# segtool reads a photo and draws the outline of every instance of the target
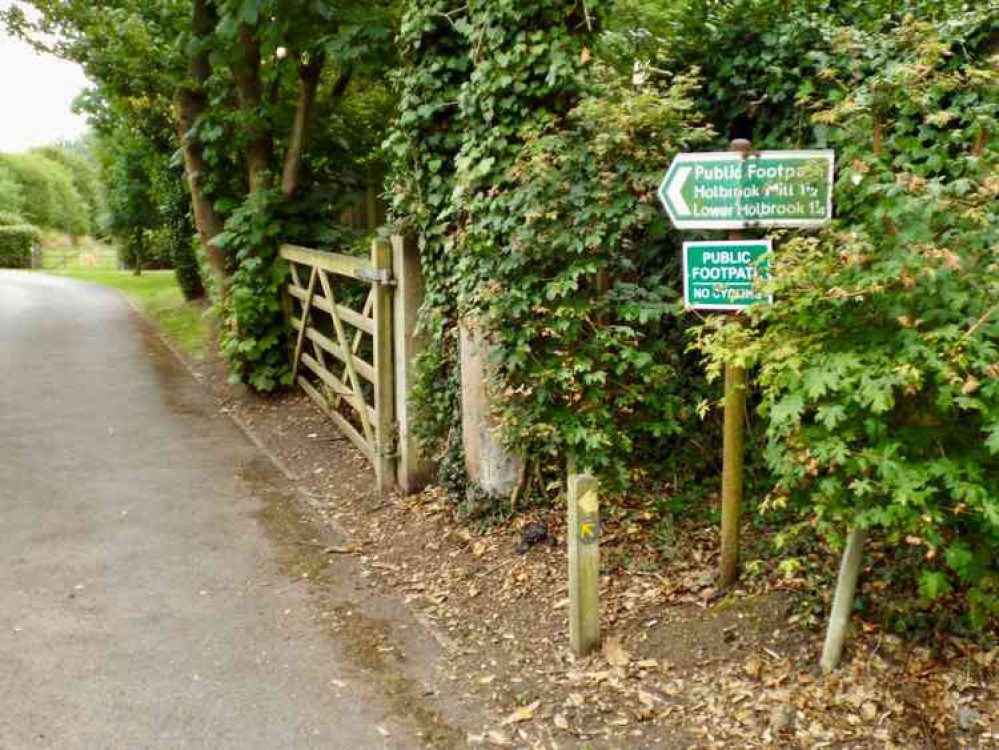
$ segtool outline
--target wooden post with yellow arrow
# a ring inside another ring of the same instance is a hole
[[[585,656],[599,645],[600,637],[598,590],[599,578],[599,549],[598,545],[600,529],[598,483],[594,477],[586,474],[570,474],[567,493],[568,503],[569,614],[570,645],[575,656]]]

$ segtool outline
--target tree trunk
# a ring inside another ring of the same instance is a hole
[[[195,223],[201,242],[205,249],[206,260],[214,278],[217,295],[224,296],[227,288],[224,252],[213,241],[223,230],[223,220],[215,210],[212,200],[206,195],[203,185],[204,176],[209,172],[201,143],[190,132],[207,107],[204,87],[211,73],[210,63],[206,52],[199,51],[192,55],[189,66],[189,80],[176,92],[174,100],[177,129],[183,148],[185,171],[190,190]],[[196,40],[201,40],[211,34],[214,22],[208,0],[194,0],[192,31]]]
[[[299,66],[299,77],[300,81],[299,96],[293,125],[285,155],[281,186],[282,193],[287,197],[293,197],[298,189],[301,167],[301,163],[315,101],[315,97],[325,60],[325,54],[317,53],[308,62]]]
[[[144,244],[144,238],[142,230],[134,230],[132,246],[133,250],[133,276],[140,276],[143,270],[145,249]]]
[[[262,93],[260,44],[254,34],[254,27],[244,23],[239,26],[235,61],[232,68],[240,108],[248,119],[251,138],[246,154],[249,189],[251,193],[268,186],[269,182],[268,171],[270,166],[273,149],[273,140],[260,112],[263,101]]]

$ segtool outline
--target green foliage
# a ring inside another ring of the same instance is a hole
[[[26,223],[23,217],[17,213],[7,212],[0,212],[0,226],[16,226],[25,225]]]
[[[696,423],[696,404],[705,394],[704,382],[683,352],[685,322],[678,303],[676,262],[677,243],[656,206],[655,189],[663,168],[677,150],[705,142],[711,134],[694,111],[695,80],[691,77],[660,78],[638,92],[625,77],[591,60],[598,22],[578,2],[482,3],[455,10],[440,2],[411,2],[403,19],[401,39],[405,63],[399,123],[388,144],[394,158],[394,215],[400,228],[418,232],[428,290],[423,321],[433,340],[417,367],[417,430],[426,450],[448,457],[455,443],[457,404],[457,326],[460,318],[479,328],[493,346],[493,383],[504,435],[513,449],[554,467],[570,452],[618,487],[648,465],[673,473],[690,453],[675,449],[680,427]]]
[[[575,106],[583,90],[585,64],[582,51],[591,39],[592,18],[584,18],[585,6],[564,0],[500,0],[470,4],[470,17],[463,25],[468,32],[474,67],[459,99],[464,128],[461,148],[455,160],[457,179],[453,199],[459,222],[460,257],[455,268],[459,283],[460,315],[475,317],[479,303],[478,295],[490,284],[489,270],[483,263],[507,252],[509,235],[521,218],[508,210],[506,189],[513,184],[512,170],[525,141],[547,130],[558,128],[562,118]]]
[[[459,116],[458,100],[472,70],[467,24],[467,9],[453,10],[445,0],[409,3],[403,18],[398,41],[404,61],[397,80],[400,91],[399,117],[386,144],[392,158],[392,213],[398,231],[413,233],[418,238],[423,272],[426,279],[426,299],[420,322],[432,341],[417,363],[412,401],[416,409],[416,433],[426,453],[439,456],[460,453],[460,416],[455,262],[457,254],[452,238],[458,228],[452,202],[456,181],[455,161],[463,141],[463,121]],[[463,465],[453,458],[442,465],[453,469],[448,476],[463,474]],[[461,494],[462,479],[451,481],[453,494]]]
[[[151,254],[149,232],[158,226],[156,207],[151,185],[149,163],[154,156],[146,140],[125,131],[120,131],[104,139],[104,178],[107,185],[107,230],[117,241],[120,261],[125,268],[140,270],[145,267],[169,267],[169,254],[160,243],[154,246],[155,255]]]
[[[232,275],[230,293],[216,303],[215,313],[219,322],[221,352],[228,362],[233,381],[246,383],[259,391],[268,392],[290,383],[290,365],[287,350],[286,325],[282,318],[281,295],[289,279],[287,265],[277,257],[284,226],[278,216],[282,198],[278,190],[258,190],[251,194],[241,207],[235,210],[226,224],[226,230],[217,240],[218,244],[235,257],[236,269]]]
[[[628,482],[631,470],[666,452],[664,448],[697,422],[696,404],[705,395],[691,362],[684,358],[684,317],[679,299],[677,263],[662,261],[676,256],[676,244],[657,205],[656,190],[664,164],[678,151],[693,148],[713,135],[690,115],[696,82],[682,77],[662,86],[634,92],[611,77],[557,124],[526,141],[512,170],[514,183],[492,201],[491,223],[503,216],[519,216],[517,223],[504,227],[503,252],[480,255],[479,272],[490,281],[475,292],[476,318],[485,326],[496,348],[494,362],[500,395],[498,412],[509,440],[532,455],[554,458],[568,454],[619,486]],[[666,463],[660,467],[669,473],[677,466]],[[675,459],[690,453],[674,450]]]
[[[220,300],[220,317],[241,322],[229,330],[228,351],[241,380],[270,390],[275,385],[273,360],[258,335],[282,322],[275,300],[273,321],[264,323],[265,306],[254,306],[251,297],[270,287],[270,264],[278,239],[341,251],[353,237],[336,225],[345,208],[381,182],[385,164],[380,145],[394,109],[385,71],[396,59],[391,39],[398,3],[394,0],[348,0],[338,3],[267,0],[138,3],[122,0],[94,3],[52,3],[47,0],[16,0],[0,13],[11,33],[83,65],[96,86],[78,101],[102,136],[102,172],[108,187],[108,226],[130,253],[168,245],[187,295],[200,293],[187,213],[176,210],[176,185],[180,182],[175,96],[189,128],[187,140],[205,161],[197,176],[199,216],[214,214],[197,229],[207,239],[228,221],[224,254],[204,253],[219,277],[232,276],[217,288],[231,291],[234,300]],[[303,147],[297,181],[282,201],[255,201],[257,208],[272,213],[255,219],[261,227],[276,222],[257,258],[244,240],[257,235],[243,209],[251,191],[278,186],[296,148]],[[307,79],[317,81],[310,130],[300,142],[291,136]],[[243,334],[249,337],[242,348],[235,343]]]
[[[13,214],[19,214],[23,207],[23,195],[21,187],[14,174],[10,169],[6,167],[0,161],[0,213]]]
[[[841,101],[851,89],[893,64],[890,49],[883,43],[906,18],[922,19],[965,36],[965,41],[974,45],[989,28],[981,20],[996,11],[984,2],[976,11],[957,0],[926,2],[919,0],[840,0],[820,3],[779,0],[737,0],[723,3],[710,0],[680,0],[666,4],[652,0],[617,0],[618,10],[611,18],[612,31],[603,39],[608,57],[630,67],[636,62],[642,70],[697,70],[706,84],[696,105],[725,140],[738,137],[750,138],[757,148],[790,148],[801,145],[826,146],[827,126],[810,118],[817,99],[828,105]]]
[[[102,190],[97,170],[87,159],[70,152],[62,146],[47,146],[31,151],[50,161],[60,165],[69,173],[74,187],[86,205],[87,214],[91,229],[97,217],[103,209]]]
[[[114,237],[123,267],[131,269],[176,269],[181,288],[189,300],[203,295],[197,260],[192,243],[194,231],[190,217],[190,203],[181,171],[171,162],[172,152],[167,152],[156,140],[120,127],[100,136],[98,150],[107,189],[105,228]]]
[[[122,245],[119,246],[119,258],[125,268],[134,268],[141,262],[141,269],[156,269],[160,270],[173,268],[173,239],[167,226],[154,229],[141,230],[141,235],[137,237],[126,236]]]
[[[6,170],[18,183],[22,198],[21,213],[33,224],[42,228],[58,230],[76,236],[86,235],[90,230],[91,219],[85,202],[74,186],[71,173],[63,166],[36,153],[23,154],[0,154],[0,170]]]
[[[205,289],[202,281],[199,261],[197,255],[194,242],[195,229],[191,215],[190,200],[180,174],[170,184],[170,188],[162,200],[161,211],[166,223],[164,230],[167,234],[170,258],[178,284],[186,300],[199,299],[205,297]]]
[[[38,229],[30,225],[4,225],[0,224],[0,268],[27,268],[31,266],[32,249],[40,243],[40,233]]]
[[[223,349],[236,378],[266,392],[288,380],[280,296],[287,272],[275,256],[282,240],[344,250],[353,236],[334,224],[344,208],[391,167],[394,222],[418,237],[428,292],[421,323],[431,341],[417,371],[418,434],[428,451],[444,458],[441,480],[456,494],[464,491],[458,404],[457,331],[461,320],[480,329],[491,345],[496,412],[511,448],[557,469],[569,453],[617,487],[653,472],[709,476],[715,429],[695,416],[715,396],[686,347],[693,319],[678,306],[678,240],[655,205],[654,189],[673,154],[748,136],[758,147],[829,146],[838,150],[837,223],[821,233],[778,235],[774,306],[751,311],[741,327],[720,316],[707,321],[698,343],[716,375],[730,361],[756,366],[754,399],[766,427],[764,453],[785,539],[817,531],[830,538],[854,521],[881,530],[898,552],[899,582],[928,613],[949,601],[964,600],[977,623],[998,608],[999,361],[996,146],[995,4],[945,0],[730,0],[471,0],[406,0],[396,48],[387,43],[400,2],[291,3],[263,0],[213,2],[206,36],[193,39],[189,3],[58,3],[30,0],[2,12],[14,32],[56,42],[57,52],[84,63],[98,85],[82,104],[109,141],[104,173],[115,177],[108,213],[119,234],[176,251],[192,233],[176,192],[171,98],[190,85],[185,71],[195,50],[209,53],[204,109],[191,135],[208,163],[201,182],[222,219],[229,294],[217,303]],[[297,189],[281,197],[277,185],[305,68],[322,59],[314,121]],[[394,105],[384,81],[398,57],[399,118],[383,151],[378,144]],[[0,210],[21,211],[24,180],[3,182],[5,159],[0,164]],[[236,79],[255,69],[260,79],[238,88]],[[19,5],[33,6],[40,21],[29,23]]]
[[[999,242],[999,143],[999,73],[975,46],[995,20],[975,10],[956,17],[942,30],[909,18],[889,36],[867,39],[853,51],[891,62],[812,117],[827,129],[840,161],[836,198],[840,218],[833,227],[812,237],[792,236],[779,243],[772,287],[777,303],[750,312],[746,328],[715,319],[700,344],[717,372],[724,360],[756,365],[769,443],[766,456],[777,483],[770,505],[787,506],[813,518],[820,532],[834,531],[851,522],[883,530],[897,543],[904,538],[925,549],[917,585],[926,604],[961,591],[972,621],[979,626],[999,612],[997,564],[999,560],[999,309],[999,267],[993,253]]]
[[[235,378],[265,392],[289,383],[288,350],[280,299],[287,271],[276,259],[279,243],[288,242],[346,252],[355,234],[337,226],[339,216],[350,204],[359,202],[368,186],[379,184],[384,170],[380,146],[394,104],[386,89],[384,68],[394,57],[389,30],[394,4],[385,2],[304,3],[261,2],[220,4],[220,22],[211,40],[216,73],[212,76],[210,108],[197,127],[210,166],[209,191],[216,197],[215,208],[228,216],[221,244],[229,257],[228,296],[217,304],[223,324],[222,348]],[[267,149],[265,168],[275,175],[281,173],[282,148],[290,148],[288,136],[301,88],[300,73],[305,65],[325,61],[317,89],[313,127],[296,190],[283,195],[266,187],[274,182],[269,173],[246,198],[244,184],[232,184],[233,165],[250,165],[249,151],[263,143]],[[233,88],[223,60],[234,74],[245,69],[246,52],[257,49],[268,63],[259,68],[261,86],[276,94],[258,107],[232,109]],[[252,31],[252,44],[246,44],[245,31]],[[278,56],[278,49],[295,53],[285,57]]]

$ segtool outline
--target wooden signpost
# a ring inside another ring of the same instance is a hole
[[[693,310],[737,312],[751,305],[772,303],[772,299],[760,295],[756,281],[768,277],[771,240],[747,238],[746,230],[774,227],[817,227],[831,219],[834,160],[833,151],[753,151],[749,141],[734,140],[730,152],[677,155],[658,190],[663,205],[677,229],[730,229],[728,240],[685,242],[683,249],[684,301]],[[592,651],[599,644],[598,555],[599,524],[598,485],[592,476],[576,473],[570,465],[567,491],[570,607],[569,625],[571,648],[578,657]],[[725,589],[736,582],[739,570],[739,525],[743,486],[744,436],[747,376],[744,368],[728,365],[725,374],[725,406],[722,491],[722,534],[719,585]]]
[[[753,304],[772,303],[773,299],[759,295],[757,280],[768,277],[772,241],[747,239],[746,230],[781,227],[792,228],[817,227],[831,219],[834,160],[833,151],[753,151],[751,142],[740,139],[732,141],[729,152],[680,154],[673,161],[659,189],[660,200],[677,229],[730,229],[728,240],[683,243],[684,302],[692,310],[737,312]],[[736,582],[739,572],[739,532],[743,490],[744,438],[747,376],[744,367],[725,365],[721,551],[719,569],[719,588],[726,589]]]

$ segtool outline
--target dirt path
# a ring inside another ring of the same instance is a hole
[[[115,293],[69,280],[18,272],[0,273],[0,603],[0,750],[123,748],[342,748],[346,750],[459,746],[465,738],[441,712],[449,710],[432,678],[440,654],[436,642],[396,601],[373,595],[345,556],[327,553],[339,541],[310,521],[287,482],[218,409],[210,394],[197,385]],[[406,643],[406,662],[380,644],[389,631]],[[322,595],[314,594],[314,579],[322,580]]]

